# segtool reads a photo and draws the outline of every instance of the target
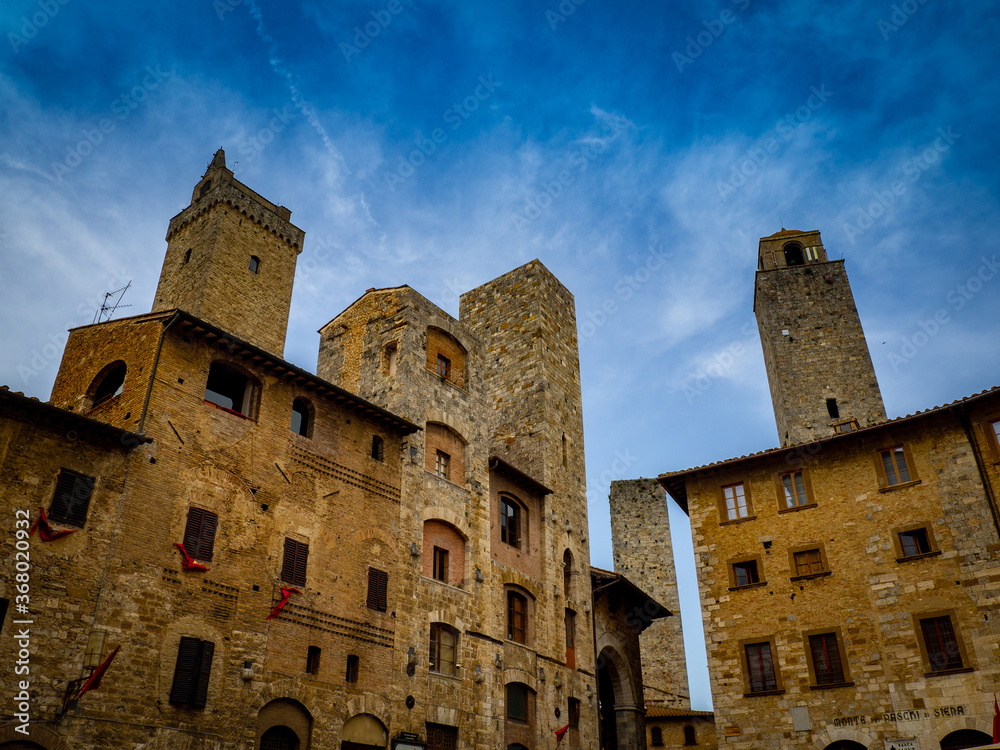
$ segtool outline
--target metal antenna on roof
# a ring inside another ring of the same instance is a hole
[[[116,310],[120,307],[130,307],[130,304],[121,305],[121,301],[125,293],[131,285],[131,280],[123,287],[105,293],[104,301],[95,316],[94,323],[102,322],[105,320],[110,320]],[[108,300],[116,295],[118,296],[110,305]]]

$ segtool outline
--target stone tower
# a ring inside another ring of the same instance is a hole
[[[783,230],[760,240],[754,304],[781,446],[809,441],[885,421],[886,414],[867,344],[842,260],[829,261],[818,231]]]
[[[153,312],[179,308],[230,332],[235,336],[278,356],[282,357],[297,257],[303,246],[304,232],[290,222],[290,210],[272,203],[238,181],[226,166],[224,150],[220,149],[193,191],[191,204],[170,221],[166,238],[168,246],[153,306]]]

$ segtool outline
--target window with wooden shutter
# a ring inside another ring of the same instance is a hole
[[[193,507],[189,509],[183,541],[183,545],[190,556],[199,560],[212,561],[214,547],[214,540],[218,519],[217,515],[204,509]]]
[[[285,538],[284,555],[281,576],[282,581],[298,586],[306,586],[306,571],[308,552],[308,544],[289,538]]]
[[[212,642],[189,637],[181,637],[177,660],[170,695],[170,703],[177,705],[188,705],[202,709],[206,704],[214,647]]]
[[[384,612],[387,608],[387,595],[388,573],[369,567],[368,574],[367,608]]]
[[[66,469],[61,469],[57,482],[56,488],[48,514],[49,520],[55,521],[82,528],[85,524],[95,480],[91,477]]]

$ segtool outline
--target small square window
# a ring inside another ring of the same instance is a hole
[[[49,520],[54,521],[81,528],[85,525],[95,481],[94,478],[66,469],[61,469],[57,480],[55,492],[47,515]]]
[[[449,554],[447,549],[442,548],[435,546],[433,550],[433,578],[439,581],[448,582],[448,562]]]
[[[437,476],[445,479],[449,478],[450,455],[440,450],[436,450],[435,473]]]
[[[928,538],[928,534],[926,528],[920,528],[899,533],[900,546],[904,557],[911,557],[931,552],[931,547]]]
[[[726,511],[726,520],[737,520],[749,517],[749,510],[746,495],[744,483],[737,483],[722,488]]]
[[[824,572],[821,550],[817,548],[799,551],[793,553],[795,576],[803,576],[812,575]]]
[[[740,562],[732,564],[734,585],[737,587],[755,584],[760,582],[758,567],[758,562],[755,560]]]

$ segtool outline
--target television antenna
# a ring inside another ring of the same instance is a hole
[[[103,322],[110,319],[119,307],[130,307],[130,304],[121,304],[121,300],[131,284],[130,280],[124,287],[111,291],[105,293],[103,303],[95,315],[94,323]],[[109,304],[111,298],[115,299]]]

